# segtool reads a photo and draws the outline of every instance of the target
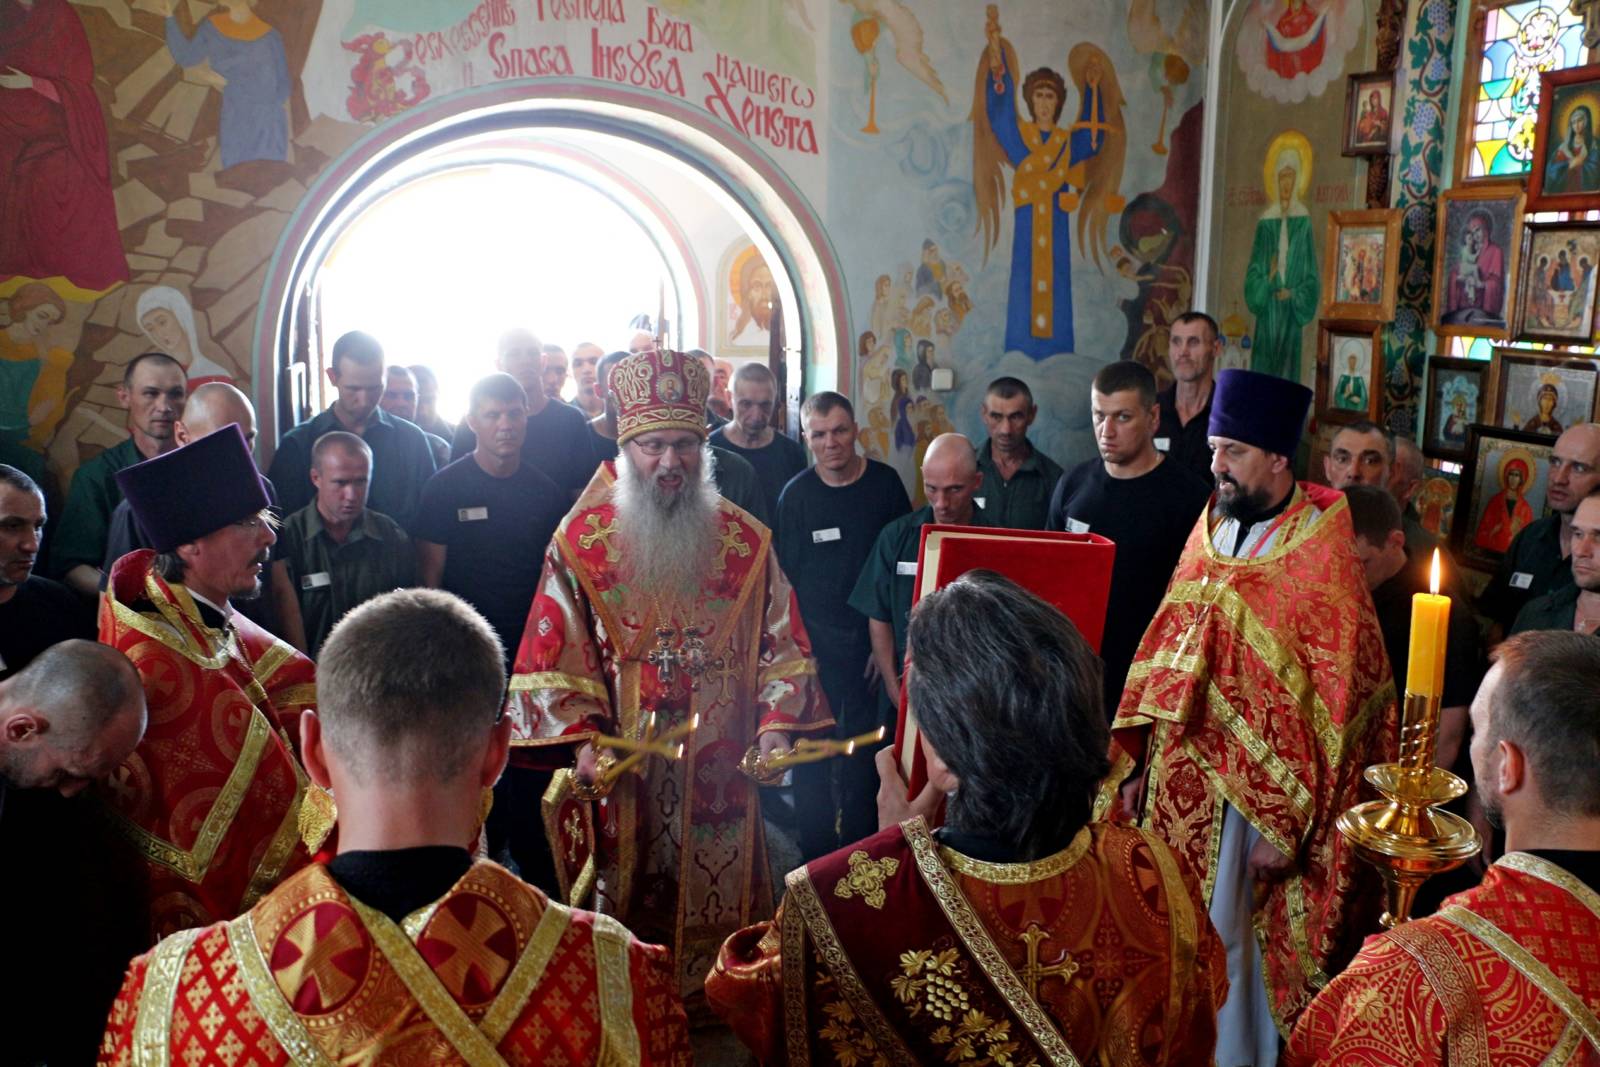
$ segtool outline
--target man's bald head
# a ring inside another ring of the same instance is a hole
[[[1584,498],[1600,486],[1600,423],[1582,423],[1569,428],[1558,437],[1552,450],[1548,477],[1547,502],[1550,508],[1559,514],[1570,517]]]
[[[255,412],[250,400],[236,386],[223,382],[208,382],[197,387],[188,397],[183,412],[178,439],[183,445],[231,424],[238,424],[248,444],[253,447],[256,436]]]
[[[72,640],[49,647],[20,672],[0,684],[0,777],[16,788],[53,788],[70,797],[111,772],[127,758],[143,737],[147,718],[145,695],[137,672],[121,651],[87,640]]]
[[[921,469],[924,490],[937,523],[964,525],[972,522],[976,505],[973,498],[982,483],[982,476],[978,469],[976,449],[968,438],[958,433],[947,433],[936,437],[930,444],[924,457]]]

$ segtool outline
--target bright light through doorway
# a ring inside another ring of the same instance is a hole
[[[670,309],[674,291],[665,261],[641,225],[610,199],[573,178],[534,167],[498,164],[450,171],[409,182],[365,211],[339,239],[321,271],[323,327],[328,344],[346,330],[361,329],[374,334],[384,346],[387,362],[431,365],[441,381],[440,411],[449,420],[463,416],[471,383],[492,370],[496,338],[508,328],[523,326],[570,353],[578,342],[593,341],[608,351],[626,345],[629,320],[642,313],[656,317],[663,283]]]

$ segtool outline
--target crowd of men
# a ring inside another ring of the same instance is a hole
[[[388,365],[377,338],[350,332],[328,354],[332,405],[283,435],[263,476],[249,398],[220,381],[186,391],[181,366],[160,353],[133,359],[119,389],[130,437],[78,469],[57,529],[33,480],[0,464],[0,887],[17,959],[38,958],[43,978],[10,998],[4,1039],[17,1062],[235,1062],[248,1043],[298,1062],[688,1062],[691,1030],[721,1017],[762,1062],[1351,1063],[1532,1063],[1600,1040],[1600,880],[1600,424],[1569,427],[1553,444],[1546,517],[1520,531],[1472,613],[1466,584],[1412,505],[1426,468],[1414,441],[1360,421],[1334,435],[1318,481],[1295,478],[1311,393],[1267,374],[1213,370],[1222,344],[1211,317],[1191,311],[1171,327],[1168,388],[1138,362],[1107,363],[1085,397],[1099,456],[1065,471],[1028,437],[1039,412],[1028,382],[998,377],[982,396],[983,443],[945,433],[925,449],[916,510],[898,473],[859,450],[854,406],[837,391],[809,396],[795,437],[778,429],[779,383],[768,367],[667,350],[643,329],[615,352],[508,331],[457,426],[442,419],[432,370]],[[1363,793],[1362,770],[1395,756],[1413,603],[1438,548],[1453,601],[1436,762],[1467,777],[1486,855],[1428,888],[1414,921],[1373,939],[1381,891],[1334,826]],[[1099,654],[1057,610],[1000,576],[979,570],[913,604],[922,529],[929,524],[1100,533],[1117,545]],[[913,797],[885,740],[848,758],[800,763],[773,789],[758,768],[813,741],[893,728],[902,698],[916,711],[930,781]],[[779,886],[772,833],[804,861]],[[1516,1014],[1517,1049],[1487,1036]]]

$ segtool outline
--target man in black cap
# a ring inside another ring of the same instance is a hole
[[[1356,860],[1335,829],[1336,816],[1358,800],[1363,768],[1393,756],[1397,729],[1394,696],[1379,625],[1365,582],[1346,498],[1335,489],[1296,481],[1290,466],[1311,400],[1310,390],[1282,378],[1250,371],[1224,370],[1217,376],[1209,425],[1216,493],[1193,529],[1165,597],[1133,661],[1113,730],[1113,767],[1104,801],[1116,783],[1131,779],[1122,796],[1146,828],[1165,839],[1202,881],[1211,919],[1227,947],[1230,992],[1218,1019],[1218,1064],[1275,1064],[1279,1039],[1338,965],[1359,922]]]
[[[297,736],[299,714],[315,707],[314,668],[308,659],[233,610],[231,599],[256,596],[275,536],[263,484],[238,425],[229,425],[173,452],[119,472],[116,480],[153,547],[130,553],[114,564],[102,604],[100,641],[124,652],[141,674],[151,723],[140,748],[107,780],[105,793],[118,825],[148,861],[151,939],[234,916],[309,858],[298,837],[296,823],[305,777],[290,739]]]

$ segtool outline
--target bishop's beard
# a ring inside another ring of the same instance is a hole
[[[717,516],[719,495],[712,479],[713,457],[708,447],[701,452],[699,478],[688,478],[675,493],[662,488],[657,476],[646,476],[629,461],[626,450],[621,451],[616,461],[618,476],[610,492],[619,517],[620,571],[628,584],[651,596],[670,600],[692,597],[700,592],[709,572],[718,533]]]

